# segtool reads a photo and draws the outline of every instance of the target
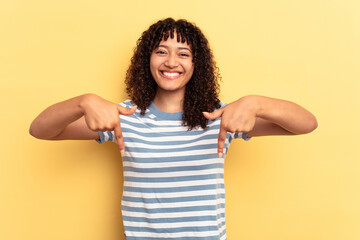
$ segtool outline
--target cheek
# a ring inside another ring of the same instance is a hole
[[[188,73],[192,75],[194,71],[194,64],[192,63],[190,64],[189,65],[187,69]]]
[[[157,65],[155,59],[151,57],[150,60],[150,70],[153,77],[154,77],[154,76],[156,73],[157,69]]]
[[[184,69],[187,73],[193,72],[195,64],[194,66],[194,63],[191,61],[193,60],[187,59],[185,60],[180,62],[180,63]]]

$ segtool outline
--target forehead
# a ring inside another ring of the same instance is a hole
[[[191,51],[192,49],[191,45],[189,45],[186,41],[184,42],[180,41],[183,39],[178,39],[177,36],[176,32],[174,32],[174,35],[172,39],[170,35],[165,41],[165,38],[162,38],[162,39],[157,47],[162,47],[160,46],[167,47],[165,46],[169,47],[185,49],[187,49]]]

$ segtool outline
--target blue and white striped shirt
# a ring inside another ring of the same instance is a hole
[[[174,113],[162,112],[152,103],[147,110],[145,115],[141,117],[139,109],[132,116],[120,115],[121,127],[125,145],[125,152],[122,157],[123,161],[124,179],[122,206],[123,223],[127,240],[154,240],[161,239],[184,240],[226,240],[225,209],[224,167],[224,160],[232,138],[242,138],[249,141],[245,133],[228,133],[224,147],[224,155],[220,159],[217,154],[218,136],[221,118],[210,120],[207,129],[198,128],[194,130],[188,131],[188,127],[182,126],[182,112]],[[99,142],[111,141],[116,142],[113,132],[99,132],[100,138]],[[119,105],[126,107],[132,107],[133,103],[129,99]],[[222,107],[226,105],[222,103]]]

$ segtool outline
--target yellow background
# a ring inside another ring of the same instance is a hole
[[[299,136],[258,137],[248,141],[233,141],[225,166],[227,202],[227,232],[229,240],[360,240],[360,154],[359,149],[360,87],[360,0],[296,0],[217,1],[201,0],[163,1],[69,0],[59,1],[37,0],[2,0],[0,4],[0,100],[1,104],[0,199],[0,240],[36,239],[41,240],[116,240],[123,238],[123,231],[120,204],[122,189],[122,164],[116,145],[111,143],[100,145],[93,141],[70,141],[56,142],[37,140],[28,134],[29,123],[44,109],[51,104],[88,92],[95,93],[113,102],[120,102],[126,99],[123,80],[137,39],[148,26],[157,20],[166,17],[185,18],[196,23],[208,37],[223,78],[221,100],[231,102],[244,95],[257,94],[291,100],[305,107],[315,114],[319,123],[318,129],[311,134]]]

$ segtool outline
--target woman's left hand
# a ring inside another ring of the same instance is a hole
[[[223,154],[224,145],[226,138],[227,132],[235,133],[236,132],[250,132],[254,127],[256,120],[257,113],[258,109],[258,105],[256,100],[256,96],[249,95],[241,98],[229,104],[222,108],[210,113],[206,112],[202,112],[207,119],[213,120],[221,117],[220,131],[218,138],[218,154],[220,158]]]
[[[218,138],[218,154],[220,158],[223,154],[223,149],[227,132],[235,133],[236,132],[245,132],[252,136],[281,135],[305,134],[310,132],[317,128],[317,121],[314,115],[304,108],[292,102],[284,100],[255,95],[247,95],[229,104],[222,108],[210,113],[204,111],[203,113],[206,118],[212,120],[221,117],[220,131]]]

